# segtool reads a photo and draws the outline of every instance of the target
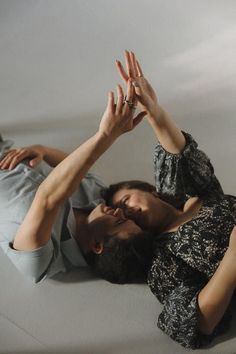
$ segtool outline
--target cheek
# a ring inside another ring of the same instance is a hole
[[[132,205],[134,206],[138,206],[142,204],[143,204],[143,198],[141,196],[137,195],[133,195],[131,196],[129,202],[130,200],[131,207]]]

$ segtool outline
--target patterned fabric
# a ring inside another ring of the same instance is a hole
[[[190,197],[199,196],[202,201],[202,205],[197,215],[189,221],[179,227],[176,232],[164,233],[156,237],[154,246],[155,254],[148,278],[148,284],[152,292],[163,305],[163,310],[159,316],[157,326],[172,338],[184,346],[193,349],[201,347],[211,342],[214,337],[227,330],[229,326],[231,315],[229,307],[213,334],[208,336],[200,333],[197,326],[198,314],[198,303],[197,298],[200,291],[205,286],[216,270],[228,246],[230,233],[236,222],[236,197],[224,194],[219,182],[214,174],[214,170],[207,155],[196,147],[199,147],[190,134],[183,132],[186,139],[186,146],[180,154],[172,154],[164,150],[162,146],[158,143],[155,150],[154,160],[156,188],[159,195],[179,209]]]

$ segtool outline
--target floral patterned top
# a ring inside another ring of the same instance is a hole
[[[184,150],[178,154],[169,153],[158,143],[155,149],[154,159],[156,190],[163,198],[179,209],[190,197],[197,196],[201,198],[202,205],[197,215],[181,226],[175,232],[163,233],[155,238],[154,257],[148,276],[148,284],[152,292],[163,305],[163,309],[158,318],[157,326],[173,339],[185,347],[195,349],[209,344],[215,336],[226,331],[229,326],[231,315],[229,306],[222,319],[211,335],[205,335],[199,332],[197,324],[198,314],[198,294],[215,272],[228,246],[230,234],[236,222],[236,197],[224,194],[219,182],[214,174],[214,170],[209,159],[204,152],[198,149],[198,145],[191,135],[183,132],[186,139],[186,144]]]

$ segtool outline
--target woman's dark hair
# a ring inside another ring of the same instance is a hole
[[[105,200],[108,205],[112,205],[112,198],[115,193],[122,189],[137,189],[145,192],[156,193],[156,189],[155,186],[147,182],[142,181],[138,180],[131,180],[127,181],[124,181],[113,184],[112,184],[107,188],[103,190],[102,191],[102,196]]]
[[[150,268],[153,256],[152,249],[152,245],[153,239],[152,234],[146,232],[143,232],[128,239],[120,239],[116,237],[106,236],[103,244],[104,248],[102,253],[98,255],[91,252],[85,256],[88,263],[98,276],[100,276],[110,282],[119,284],[130,283],[135,283],[146,282],[147,274]]]
[[[129,181],[124,181],[113,184],[111,184],[108,188],[104,188],[101,193],[107,205],[114,206],[114,205],[112,201],[113,195],[120,190],[125,189],[137,189],[142,191],[151,193],[155,193],[156,197],[157,197],[163,201],[168,203],[176,207],[180,206],[184,203],[183,202],[175,196],[167,194],[157,192],[155,186],[147,182],[138,180],[127,180]]]

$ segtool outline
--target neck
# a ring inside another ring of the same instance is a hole
[[[167,231],[171,228],[178,224],[179,221],[182,215],[183,214],[181,210],[176,209],[175,207],[168,203],[161,200],[160,199],[160,204],[157,211],[156,220],[158,220],[153,229],[154,232],[162,233]]]

